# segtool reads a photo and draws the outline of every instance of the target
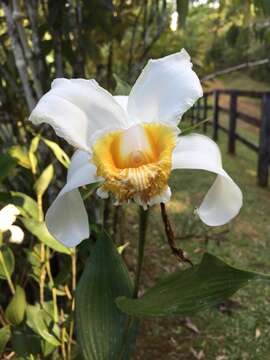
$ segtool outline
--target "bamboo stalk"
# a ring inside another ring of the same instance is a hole
[[[45,88],[46,89],[46,83],[48,79],[47,80],[46,73],[46,63],[43,57],[41,47],[41,41],[39,33],[37,16],[39,3],[35,0],[25,0],[25,3],[30,23],[32,32],[31,31],[32,39],[32,44],[34,57],[33,61],[34,61],[38,76],[40,79],[42,85],[43,83],[42,90]]]
[[[43,93],[40,81],[39,80],[37,75],[37,71],[34,63],[33,58],[32,52],[29,46],[28,40],[23,26],[21,21],[23,16],[22,15],[20,9],[18,5],[17,0],[13,0],[13,19],[16,25],[18,33],[23,50],[33,81],[34,90],[35,90],[38,99],[39,98],[41,97]]]
[[[27,73],[27,67],[25,59],[23,53],[21,45],[17,37],[15,24],[13,20],[11,11],[8,5],[3,1],[1,1],[5,16],[6,20],[7,28],[9,36],[11,40],[11,44],[16,66],[17,68],[22,85],[24,91],[24,95],[27,103],[28,109],[30,111],[34,108],[35,104],[35,100],[33,96],[30,84]]]

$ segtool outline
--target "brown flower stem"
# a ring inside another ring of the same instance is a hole
[[[160,204],[161,209],[161,213],[165,231],[169,245],[173,254],[182,262],[184,262],[188,263],[192,266],[193,266],[192,262],[184,255],[184,251],[176,246],[176,239],[170,222],[167,213],[166,208],[164,202]]]

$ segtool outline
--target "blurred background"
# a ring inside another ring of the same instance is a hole
[[[172,176],[171,185],[175,191],[168,210],[181,246],[186,250],[194,262],[198,262],[205,250],[212,252],[231,264],[261,272],[270,272],[269,246],[270,242],[270,200],[268,182],[270,148],[270,0],[264,0],[52,0],[0,0],[0,306],[0,359],[81,359],[74,322],[74,291],[90,250],[90,241],[85,241],[75,250],[67,249],[50,236],[44,223],[44,213],[64,183],[72,149],[48,127],[33,128],[27,120],[29,114],[42,94],[49,90],[51,81],[57,77],[71,77],[94,78],[113,94],[126,95],[149,58],[158,58],[185,48],[191,56],[194,67],[204,86],[205,95],[184,118],[181,124],[183,130],[194,126],[194,131],[203,132],[215,139],[221,147],[225,168],[240,186],[244,195],[244,206],[238,218],[228,225],[213,229],[203,226],[193,214],[194,207],[198,205],[213,180],[213,175],[195,171],[177,172]],[[134,359],[149,359],[268,360],[270,352],[270,291],[263,286],[248,287],[216,308],[189,318],[153,319],[143,321]],[[98,200],[92,187],[81,189],[87,205],[93,237],[98,226],[103,223],[121,248],[130,271],[134,272],[137,232],[137,211],[135,206],[113,207],[109,200],[104,203]],[[152,286],[158,278],[180,266],[171,254],[164,235],[158,208],[153,208],[149,226],[142,289]]]

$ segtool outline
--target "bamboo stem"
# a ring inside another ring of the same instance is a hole
[[[64,313],[62,308],[61,310],[61,315],[60,313],[61,321],[61,336],[60,334],[61,338],[61,346],[62,358],[63,360],[67,360],[67,356],[65,344],[65,340],[66,330],[64,326],[63,327],[64,321]]]
[[[34,89],[38,98],[40,98],[41,97],[43,93],[40,81],[38,77],[37,72],[34,61],[33,60],[33,55],[28,43],[28,40],[25,31],[25,29],[22,24],[21,19],[22,21],[22,16],[17,0],[13,0],[13,17],[15,24],[16,24],[19,37],[25,57],[32,75]]]
[[[46,253],[45,244],[42,243],[41,245],[40,252],[41,269],[40,276],[40,302],[43,306],[44,300],[44,291],[46,275]],[[38,195],[37,197],[38,211],[38,221],[41,222],[43,221],[43,216],[42,201],[42,197]]]
[[[4,12],[6,18],[6,22],[9,36],[11,40],[11,44],[15,62],[23,88],[26,101],[28,106],[28,110],[30,111],[34,108],[35,104],[35,100],[33,96],[30,84],[27,73],[27,67],[22,48],[20,43],[17,37],[16,29],[10,8],[7,3],[1,2]]]

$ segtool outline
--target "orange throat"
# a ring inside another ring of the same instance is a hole
[[[156,123],[135,125],[128,129],[112,132],[100,137],[93,145],[93,153],[92,162],[97,166],[97,175],[103,177],[104,181],[100,190],[105,193],[111,193],[114,197],[117,203],[122,203],[127,201],[133,199],[142,204],[147,205],[151,199],[162,194],[168,188],[168,178],[171,172],[172,160],[172,153],[175,147],[178,133],[177,128],[167,125]]]

